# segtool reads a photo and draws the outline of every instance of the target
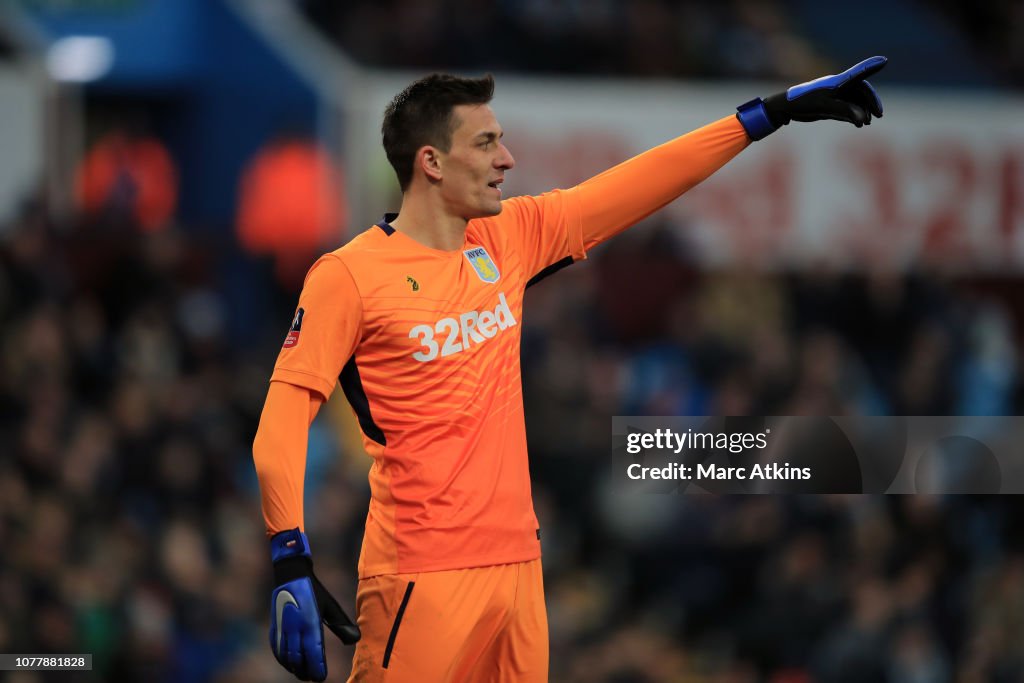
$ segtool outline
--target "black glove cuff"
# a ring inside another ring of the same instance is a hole
[[[787,98],[787,92],[781,92],[769,96],[763,99],[765,112],[773,126],[777,128],[787,124],[792,120],[789,112],[791,103]]]
[[[290,581],[306,577],[313,578],[313,568],[310,558],[303,556],[293,556],[281,560],[273,564],[275,586],[280,586]]]

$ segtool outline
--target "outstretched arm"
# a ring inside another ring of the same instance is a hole
[[[795,86],[764,99],[757,98],[738,107],[738,112],[639,155],[588,180],[569,191],[574,196],[569,200],[578,206],[585,250],[615,235],[661,208],[713,174],[754,140],[759,140],[792,121],[806,122],[830,119],[848,122],[860,127],[871,123],[872,117],[882,117],[882,103],[875,90],[865,79],[883,68],[887,60],[883,57],[874,57],[863,61],[840,74],[827,76]]]
[[[735,115],[722,119],[647,151],[596,176],[568,191],[579,208],[584,248],[588,249],[622,231],[658,210],[707,178],[747,147],[751,140]]]
[[[829,119],[844,121],[860,127],[883,115],[881,100],[866,78],[885,67],[886,57],[872,57],[841,73],[809,81],[763,99],[756,98],[739,106],[736,113],[654,148],[616,166],[568,190],[554,190],[539,196],[515,197],[503,203],[503,213],[491,220],[516,242],[531,284],[563,266],[585,257],[586,250],[626,229],[659,209],[709,177],[754,140],[759,140],[793,121],[805,122]]]
[[[490,220],[517,243],[530,284],[542,278],[564,265],[585,258],[586,250],[626,229],[667,204],[712,174],[750,144],[750,138],[734,114],[645,152],[567,190],[554,190],[539,196],[521,196],[504,201],[502,213]]]

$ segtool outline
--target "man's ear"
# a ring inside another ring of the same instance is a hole
[[[434,147],[429,145],[420,148],[417,152],[416,161],[429,180],[438,181],[442,179],[442,162],[440,152]]]

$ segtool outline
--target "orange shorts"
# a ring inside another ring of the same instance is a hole
[[[357,592],[357,621],[363,636],[356,646],[350,683],[378,682],[399,683],[546,683],[548,672],[548,633],[541,563],[538,559],[526,562],[468,569],[378,576],[360,580]]]

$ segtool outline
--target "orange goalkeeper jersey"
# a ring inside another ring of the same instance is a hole
[[[430,249],[391,227],[386,219],[315,263],[307,276],[294,319],[270,379],[315,391],[326,399],[339,384],[357,415],[367,451],[374,460],[369,474],[371,498],[359,566],[359,576],[454,569],[524,561],[540,557],[538,524],[532,507],[520,374],[520,345],[524,292],[528,285],[561,266],[585,257],[586,249],[633,224],[708,176],[745,147],[749,139],[733,115],[636,157],[574,188],[503,201],[500,215],[469,221],[463,246],[452,252]],[[269,532],[301,526],[301,500],[288,501],[269,477],[260,477]],[[267,501],[276,495],[272,513]]]

